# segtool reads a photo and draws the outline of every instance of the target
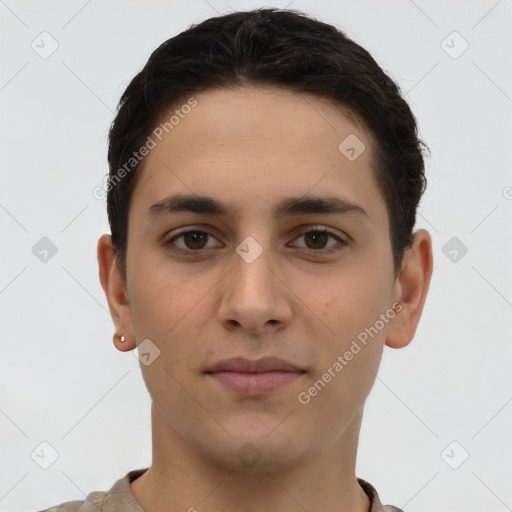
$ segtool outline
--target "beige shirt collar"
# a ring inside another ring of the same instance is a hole
[[[117,480],[109,492],[93,492],[88,495],[84,505],[80,508],[80,512],[98,512],[98,510],[105,512],[145,512],[135,499],[131,491],[130,483],[142,475],[149,468],[143,468],[130,471],[124,477]],[[370,501],[371,506],[369,512],[404,512],[396,507],[382,504],[375,488],[365,480],[358,478],[359,483],[368,496]]]

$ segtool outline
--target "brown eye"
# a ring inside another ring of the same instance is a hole
[[[340,250],[339,245],[343,246],[347,245],[347,242],[331,231],[324,229],[313,229],[305,232],[296,239],[304,238],[305,246],[298,246],[307,249],[313,252],[318,252],[324,254],[328,254],[335,251]],[[327,247],[330,238],[336,242]]]
[[[203,232],[194,232],[190,231],[182,235],[185,244],[187,248],[194,249],[203,249],[209,235]]]
[[[325,232],[316,231],[312,231],[305,234],[305,238],[308,248],[317,249],[323,249],[329,240],[329,234]],[[313,245],[309,245],[308,243],[309,242]]]
[[[174,236],[166,242],[163,245],[168,246],[174,251],[186,255],[190,255],[201,254],[205,250],[215,246],[216,245],[207,245],[210,239],[215,240],[213,236],[206,232],[198,230],[188,230],[180,233]]]

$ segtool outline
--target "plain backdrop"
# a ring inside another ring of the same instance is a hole
[[[512,3],[508,1],[335,1],[330,0],[271,2],[209,0],[171,1],[88,0],[51,2],[0,0],[0,221],[2,240],[0,272],[0,510],[5,511],[37,510],[84,497],[93,490],[107,490],[128,471],[151,464],[150,402],[134,352],[117,352],[112,342],[113,327],[98,276],[96,244],[101,234],[109,232],[105,203],[91,194],[107,172],[106,137],[121,93],[158,45],[189,26],[217,14],[266,6],[294,8],[336,25],[372,53],[381,66],[398,82],[419,122],[421,137],[432,150],[427,163],[428,188],[420,208],[417,227],[430,230],[434,247],[434,272],[424,312],[413,343],[400,351],[385,347],[380,373],[365,406],[356,473],[374,485],[383,500],[411,512],[442,511],[512,511],[512,342],[511,230],[512,226]],[[57,251],[45,263],[37,257],[38,244],[48,244],[48,238]],[[36,461],[41,449],[49,463],[54,449],[57,458],[46,470]]]

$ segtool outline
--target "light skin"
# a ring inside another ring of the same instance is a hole
[[[372,172],[372,140],[363,123],[326,100],[277,88],[247,87],[243,89],[217,89],[194,95],[199,103],[145,157],[142,174],[132,197],[129,209],[126,288],[116,265],[109,234],[98,240],[100,278],[117,332],[126,336],[113,342],[120,351],[132,350],[147,338],[161,350],[158,358],[140,369],[151,397],[153,459],[149,470],[131,484],[132,493],[146,512],[158,512],[195,509],[200,512],[285,510],[291,512],[336,511],[367,512],[371,504],[355,477],[356,452],[365,401],[374,383],[384,347],[402,348],[414,338],[428,291],[433,266],[431,237],[425,229],[415,231],[413,247],[406,250],[399,275],[394,275],[387,209]],[[253,360],[269,355],[283,358],[306,372],[285,387],[265,395],[246,397],[224,388],[203,372],[222,359],[240,356]],[[353,340],[399,302],[401,309],[306,406],[297,401],[299,393],[308,390],[350,347]],[[343,198],[367,212],[323,213],[294,212],[276,220],[273,208],[287,197]],[[233,215],[191,212],[147,213],[152,205],[173,194],[209,196],[233,208]],[[352,162],[337,147],[349,134],[355,134],[367,148]],[[249,264],[235,250],[250,235],[264,251]],[[247,442],[262,456],[252,468],[243,465],[237,454]],[[313,228],[329,230],[334,236],[314,236]],[[171,239],[185,230],[202,232],[198,235]],[[190,255],[178,254],[180,248]]]

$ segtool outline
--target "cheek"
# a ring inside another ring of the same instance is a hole
[[[169,384],[174,381],[171,375],[181,382],[186,379],[192,362],[198,360],[197,347],[208,343],[208,332],[204,325],[212,318],[211,303],[208,299],[208,293],[218,280],[210,280],[205,274],[200,278],[186,275],[184,272],[178,273],[175,267],[160,265],[146,266],[151,269],[137,276],[132,282],[131,305],[135,334],[138,342],[149,338],[160,349],[160,355],[154,364],[158,363],[158,378]],[[152,367],[142,368],[150,379],[154,379]]]
[[[130,299],[135,329],[138,336],[160,339],[166,339],[173,336],[182,321],[189,322],[198,316],[189,316],[201,307],[200,299],[207,291],[209,281],[205,275],[200,279],[191,275],[187,275],[187,269],[182,265],[173,264],[163,250],[134,251],[130,280]]]
[[[336,335],[353,335],[379,318],[379,314],[385,310],[389,294],[389,284],[383,282],[382,278],[363,269],[353,268],[349,271],[331,279],[327,287],[316,298],[318,312]]]
[[[375,379],[370,370],[376,372],[381,358],[388,323],[381,321],[381,314],[385,314],[390,306],[389,301],[392,286],[387,281],[383,270],[371,271],[351,269],[351,272],[330,281],[329,288],[316,298],[318,315],[329,328],[318,341],[323,340],[321,359],[320,373],[325,371],[334,364],[339,356],[347,355],[347,364],[339,374],[351,375],[355,381],[361,379],[369,385]]]

